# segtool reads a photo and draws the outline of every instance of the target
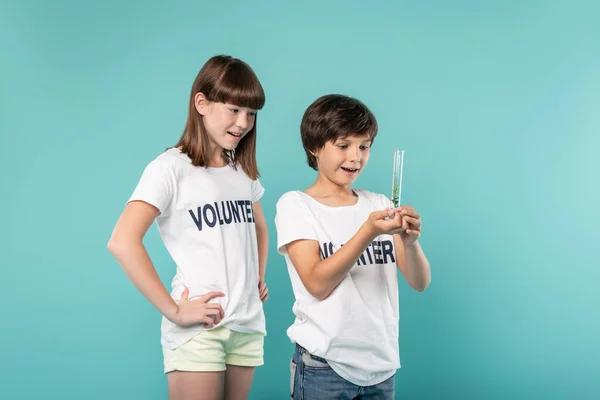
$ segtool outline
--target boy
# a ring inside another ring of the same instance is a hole
[[[291,362],[291,394],[293,398],[312,400],[369,398],[394,399],[394,372],[400,367],[398,340],[399,311],[397,267],[411,287],[418,291],[424,291],[430,283],[430,266],[418,242],[421,229],[420,214],[411,207],[403,206],[394,209],[387,196],[350,188],[368,162],[370,149],[378,129],[375,117],[365,105],[356,99],[340,95],[328,95],[317,99],[306,111],[301,122],[301,135],[309,166],[318,171],[316,182],[304,191],[290,191],[279,198],[275,220],[278,238],[278,251],[285,257],[296,301],[292,309],[297,319],[286,332],[297,348]]]

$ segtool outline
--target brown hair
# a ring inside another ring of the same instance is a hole
[[[190,157],[194,166],[207,167],[210,159],[210,141],[202,117],[197,111],[195,103],[195,97],[197,93],[202,92],[208,101],[233,104],[242,107],[246,107],[258,110],[264,106],[265,98],[263,89],[255,73],[245,62],[227,55],[220,55],[210,58],[201,69],[196,77],[192,86],[189,103],[188,116],[183,134],[175,146]],[[254,180],[260,176],[256,160],[256,135],[257,117],[256,115],[253,128],[241,139],[235,150],[224,150],[223,157],[236,168],[239,164],[250,178]]]
[[[308,165],[317,171],[317,162],[315,156],[311,153],[324,147],[327,142],[334,142],[341,137],[368,135],[372,143],[377,134],[378,126],[374,114],[361,102],[354,98],[337,94],[329,94],[319,98],[308,107],[304,114],[301,124],[301,135],[302,143],[306,153]]]

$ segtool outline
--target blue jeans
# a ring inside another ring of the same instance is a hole
[[[340,377],[329,365],[325,359],[313,355],[301,346],[297,345],[290,365],[291,373],[290,393],[292,399],[297,400],[379,400],[394,400],[394,376],[380,383],[370,386],[358,386]]]

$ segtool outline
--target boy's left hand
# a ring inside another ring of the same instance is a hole
[[[403,218],[403,225],[404,231],[399,234],[400,235],[404,245],[406,247],[413,245],[417,241],[420,236],[422,227],[420,215],[413,207],[409,206],[402,206],[395,209],[394,211],[401,213]]]
[[[266,284],[264,281],[260,281],[258,287],[259,291],[259,295],[262,302],[265,302],[268,298],[268,289]]]

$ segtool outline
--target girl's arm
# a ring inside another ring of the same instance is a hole
[[[144,236],[152,224],[159,212],[157,208],[147,203],[140,201],[131,201],[125,208],[114,229],[107,248],[112,253],[136,288],[169,320],[181,326],[199,323],[211,325],[218,322],[223,315],[223,310],[219,304],[205,304],[211,298],[224,294],[217,292],[212,292],[197,300],[187,302],[187,295],[184,295],[178,306],[174,301],[160,279],[142,242]]]
[[[259,269],[259,286],[260,296],[262,301],[266,300],[268,290],[263,282],[265,282],[266,268],[268,253],[269,238],[267,225],[260,201],[253,202],[253,211],[257,237]]]

